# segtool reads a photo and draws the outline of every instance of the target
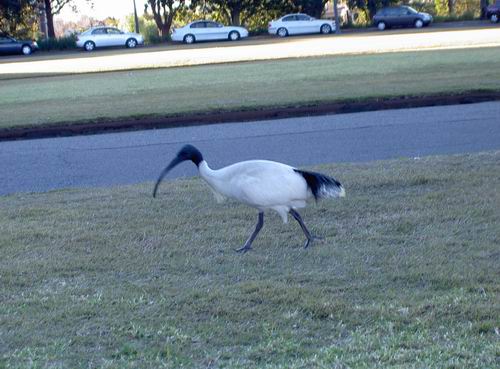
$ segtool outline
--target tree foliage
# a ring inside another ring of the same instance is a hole
[[[36,0],[0,0],[0,32],[2,32],[21,37],[31,37],[34,29],[36,26]]]
[[[234,25],[247,24],[251,19],[257,15],[264,18],[269,18],[266,21],[270,20],[269,14],[282,14],[290,12],[303,12],[316,17],[320,17],[328,0],[194,0],[190,3],[192,7],[199,10],[203,14],[211,14],[213,18],[221,20],[225,23]]]
[[[325,5],[329,0],[294,0],[293,3],[296,11],[305,13],[315,17],[320,18],[324,9]]]

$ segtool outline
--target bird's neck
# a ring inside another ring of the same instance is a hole
[[[200,176],[204,179],[210,184],[215,180],[219,179],[219,174],[217,170],[213,170],[210,168],[205,160],[203,160],[199,163],[198,168]]]
[[[200,176],[209,184],[212,189],[220,193],[224,194],[223,181],[223,174],[221,170],[214,170],[210,168],[205,160],[204,160],[199,163],[198,168]]]

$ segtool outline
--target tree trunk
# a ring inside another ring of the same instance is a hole
[[[487,0],[480,0],[480,7],[481,11],[480,16],[481,19],[485,19],[486,17],[486,9],[489,4],[489,1]]]
[[[448,14],[451,15],[455,14],[455,0],[448,0]]]
[[[51,0],[44,0],[45,5],[45,9],[47,21],[47,29],[48,37],[51,38],[55,38],[54,24],[52,11]]]
[[[241,13],[240,9],[232,9],[231,12],[231,24],[234,26],[240,26],[240,17]]]
[[[367,3],[368,14],[370,19],[373,19],[373,16],[376,14],[377,10],[377,4],[376,0],[368,0]]]
[[[170,29],[174,18],[176,13],[179,8],[174,5],[183,6],[185,4],[183,0],[175,1],[173,0],[165,2],[160,2],[160,0],[148,0],[148,3],[151,8],[153,14],[153,18],[160,33],[162,40],[168,40],[170,36]]]

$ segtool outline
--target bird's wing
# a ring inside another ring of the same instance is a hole
[[[294,172],[293,168],[283,164],[263,161],[254,161],[249,164],[247,170],[240,170],[239,175],[232,178],[231,181],[233,188],[238,188],[237,198],[249,205],[264,208],[268,208],[276,206],[296,207],[297,202],[304,202],[308,196],[307,183],[301,176]]]

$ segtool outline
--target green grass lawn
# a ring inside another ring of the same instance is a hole
[[[500,90],[500,48],[413,52],[388,54],[324,57],[175,68],[5,80],[0,83],[0,129],[62,123],[89,121],[98,123],[104,119],[168,116],[196,112],[208,112],[311,104],[349,99],[362,100],[366,98],[454,93],[475,90]]]
[[[104,189],[65,190],[39,194],[22,194],[0,197],[0,368],[487,368],[497,367],[500,357],[500,251],[500,151],[480,154],[320,166],[315,169],[334,175],[346,186],[347,198],[313,204],[302,212],[305,222],[313,232],[327,239],[304,251],[302,230],[292,219],[284,226],[278,216],[271,213],[251,252],[242,255],[232,250],[242,245],[256,222],[257,212],[233,202],[216,204],[207,186],[198,178],[163,183],[157,200],[151,197],[152,184]]]

